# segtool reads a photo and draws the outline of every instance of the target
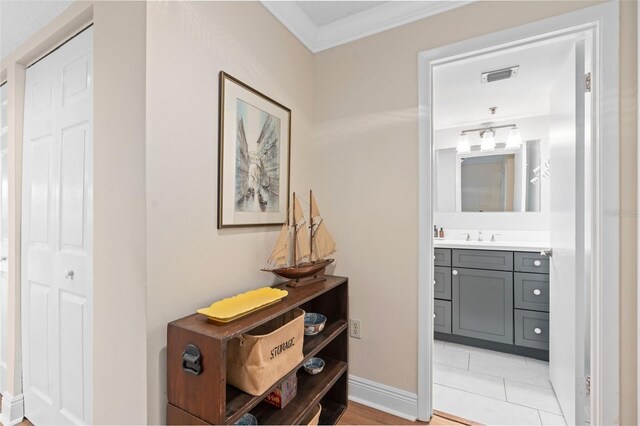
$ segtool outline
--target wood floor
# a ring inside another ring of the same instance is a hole
[[[339,425],[432,425],[436,426],[447,425],[455,425],[476,426],[477,424],[447,414],[434,411],[434,415],[429,423],[419,422],[412,422],[366,406],[361,404],[350,401],[348,408],[340,420]],[[16,426],[34,426],[26,419]]]
[[[445,413],[434,411],[434,415],[429,423],[419,422],[412,422],[366,406],[349,400],[349,406],[339,422],[340,425],[433,425],[459,425],[474,426],[478,424],[449,415]]]

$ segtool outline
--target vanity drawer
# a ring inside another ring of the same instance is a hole
[[[549,350],[549,313],[537,312],[515,309],[514,311],[515,333],[515,345],[522,346],[539,349]]]
[[[434,331],[442,333],[451,334],[451,302],[442,300],[434,300]]]
[[[514,301],[515,308],[525,309],[539,311],[549,312],[549,275],[542,274],[524,273],[515,272],[514,275]]]
[[[451,266],[451,249],[435,248],[434,251],[434,266]]]
[[[451,300],[451,267],[445,267],[435,266],[434,273],[434,298],[438,299],[442,299]]]
[[[522,272],[527,272],[549,274],[549,257],[538,253],[524,252],[515,252],[514,255],[515,271]]]
[[[454,249],[452,255],[452,263],[454,267],[508,271],[513,271],[513,252],[507,251],[469,250],[464,250]]]

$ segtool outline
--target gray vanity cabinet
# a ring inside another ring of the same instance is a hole
[[[436,248],[434,252],[434,329],[437,339],[548,360],[549,336],[549,258],[537,252],[516,252],[503,250],[459,249]]]
[[[508,344],[513,344],[513,273],[504,271],[482,270],[453,267],[452,272],[452,334]]]

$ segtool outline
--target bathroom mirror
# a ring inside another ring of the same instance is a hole
[[[540,140],[525,141],[519,150],[506,150],[503,146],[499,146],[492,152],[473,151],[467,154],[458,154],[455,149],[441,149],[436,151],[436,208],[438,212],[541,212],[544,168],[541,159]]]

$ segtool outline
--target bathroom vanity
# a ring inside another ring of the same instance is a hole
[[[465,242],[459,244],[448,242],[439,242],[434,251],[434,330],[436,339],[505,352],[518,354],[548,361],[549,339],[549,257],[540,252],[545,247],[525,246],[508,243],[485,245],[476,247]]]

